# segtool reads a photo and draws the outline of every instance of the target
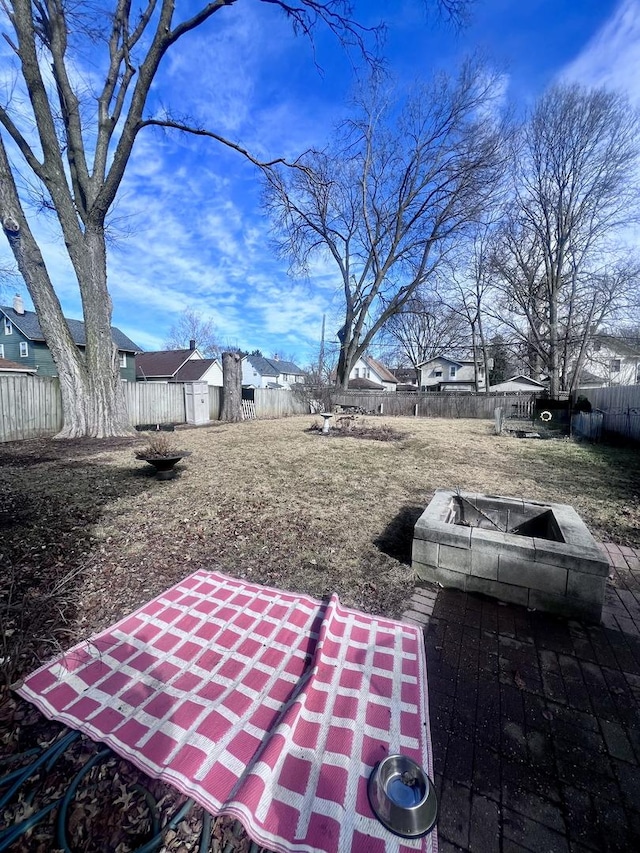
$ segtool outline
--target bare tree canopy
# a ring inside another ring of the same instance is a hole
[[[329,257],[334,265],[344,301],[344,323],[338,334],[341,346],[337,371],[338,383],[346,387],[351,366],[367,349],[377,333],[433,275],[450,247],[490,203],[506,160],[502,125],[491,117],[497,91],[494,79],[476,63],[466,63],[454,80],[441,74],[428,85],[418,86],[400,107],[374,81],[358,100],[353,117],[346,121],[327,150],[303,156],[296,170],[273,169],[267,176],[266,204],[274,219],[279,249],[303,270],[317,252]]]
[[[168,337],[164,345],[168,349],[188,349],[192,340],[202,354],[209,358],[216,356],[221,352],[221,347],[213,320],[202,316],[194,308],[186,308],[178,317],[169,330]]]
[[[168,111],[156,116],[147,114],[148,97],[163,58],[186,35],[211,21],[218,13],[231,14],[241,0],[215,0],[200,4],[176,4],[174,0],[146,0],[134,6],[127,0],[114,0],[100,4],[69,4],[61,0],[3,0],[5,39],[13,50],[15,78],[8,101],[0,105],[0,221],[30,295],[60,377],[64,422],[59,437],[119,435],[128,431],[117,356],[110,334],[112,304],[107,284],[105,221],[119,191],[136,138],[144,127],[163,126],[210,137],[237,151],[259,166],[266,166],[238,143],[208,129],[173,119]],[[15,178],[24,173],[45,207],[54,212],[81,293],[87,347],[81,356],[73,342],[43,256],[31,230]],[[353,19],[349,0],[301,0],[293,5],[282,0],[261,0],[287,16],[296,31],[311,39],[319,26],[327,27],[345,47],[353,46],[369,60],[374,56],[380,28],[368,29]],[[88,53],[92,58],[94,92],[89,99],[82,75],[77,73]],[[433,0],[447,13],[457,15],[466,4],[452,0]]]
[[[637,279],[637,263],[618,241],[624,229],[638,219],[640,143],[638,114],[622,95],[602,89],[588,90],[576,85],[556,85],[543,95],[523,128],[515,162],[514,205],[504,225],[493,256],[495,279],[503,294],[498,303],[498,313],[523,340],[533,375],[549,373],[551,395],[574,385],[589,336],[604,322],[610,320],[628,297],[630,283]]]
[[[402,309],[388,319],[381,333],[382,340],[395,355],[395,360],[399,363],[404,363],[408,360],[414,367],[440,354],[459,352],[467,348],[469,333],[468,325],[459,310],[455,310],[445,303],[437,293],[427,292],[422,293],[418,290],[405,304]]]

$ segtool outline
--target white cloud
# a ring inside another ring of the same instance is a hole
[[[640,0],[621,0],[613,14],[575,59],[563,69],[560,75],[561,79],[578,82],[588,86],[602,86],[626,92],[634,103],[640,104]]]

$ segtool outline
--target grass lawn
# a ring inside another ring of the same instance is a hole
[[[345,436],[324,437],[308,430],[316,419],[305,417],[178,430],[173,436],[178,449],[190,451],[174,480],[159,481],[150,466],[134,457],[144,444],[142,436],[105,442],[42,440],[0,445],[0,677],[0,750],[11,755],[52,740],[62,728],[8,691],[9,683],[58,651],[110,624],[197,568],[209,568],[275,586],[320,596],[336,591],[345,605],[391,616],[401,615],[414,588],[409,556],[413,525],[438,486],[568,503],[575,507],[598,539],[640,546],[640,453],[560,440],[521,440],[493,435],[493,422],[475,420],[359,419],[382,434],[386,428],[402,433],[402,440],[382,441]],[[129,828],[117,789],[134,796],[136,782],[147,784],[169,815],[181,798],[172,787],[147,780],[130,764],[114,756],[74,805],[74,843],[108,838],[108,849],[130,849],[129,841],[148,837],[149,823],[143,801]],[[67,751],[62,768],[46,776],[45,800],[38,794],[35,807],[62,794],[71,777],[99,747],[83,738]],[[196,850],[201,818],[197,809],[165,843],[167,851]],[[53,849],[53,815],[13,848],[19,852]],[[7,815],[9,824],[22,820],[32,807],[20,800]],[[220,819],[215,832],[231,832],[230,823]],[[246,838],[236,849],[247,850]]]

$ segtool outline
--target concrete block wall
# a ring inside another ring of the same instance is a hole
[[[556,504],[543,504],[499,497],[491,497],[492,504],[499,502],[517,503],[512,515],[518,516],[532,506],[543,511],[551,508],[565,540],[561,542],[454,524],[458,494],[448,490],[438,490],[428,507],[415,525],[412,556],[412,565],[419,579],[470,592],[479,592],[498,599],[546,611],[596,622],[600,621],[608,568],[608,562],[579,516],[571,506]],[[484,507],[484,496],[464,493],[464,497]]]

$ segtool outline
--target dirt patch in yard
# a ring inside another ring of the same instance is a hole
[[[529,442],[493,435],[493,422],[375,418],[375,430],[402,435],[399,441],[367,441],[346,433],[339,442],[308,432],[315,419],[309,416],[180,430],[170,436],[178,448],[192,454],[178,465],[176,479],[160,482],[149,464],[135,459],[135,452],[145,445],[145,435],[110,441],[59,442],[46,440],[0,445],[0,561],[11,570],[3,572],[0,602],[1,643],[0,748],[11,755],[55,734],[59,727],[42,720],[38,712],[10,695],[6,685],[55,653],[114,622],[196,569],[204,568],[319,597],[337,592],[345,605],[397,618],[404,611],[414,586],[410,563],[412,526],[438,486],[573,504],[598,539],[640,546],[640,461],[638,452],[559,440]],[[52,849],[45,832],[41,847],[20,841],[14,850]],[[168,788],[162,796],[179,798]]]

